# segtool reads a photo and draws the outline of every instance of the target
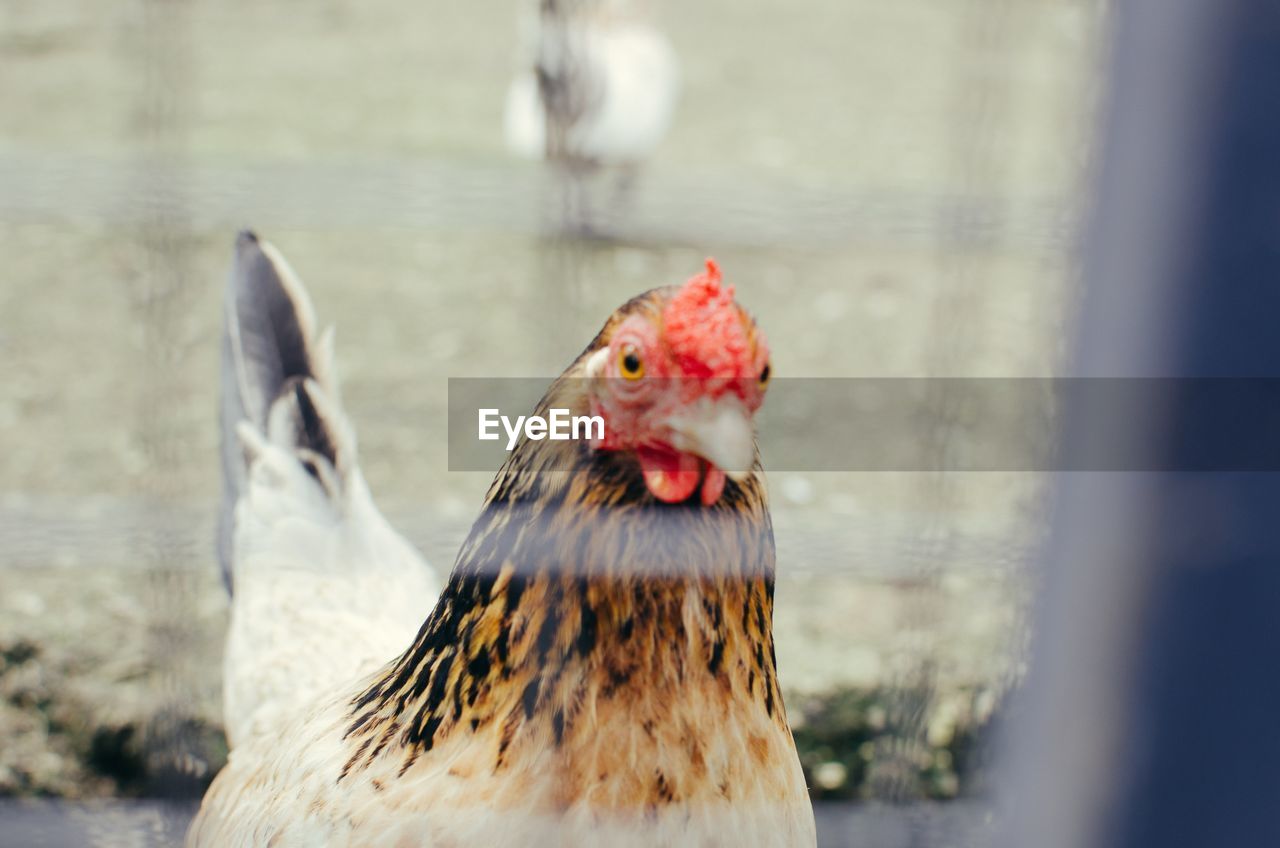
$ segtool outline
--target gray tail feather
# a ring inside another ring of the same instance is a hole
[[[247,455],[236,428],[245,421],[262,434],[284,435],[314,476],[322,477],[316,462],[341,469],[344,446],[354,450],[338,411],[335,385],[329,375],[331,346],[315,332],[314,312],[307,292],[278,251],[246,229],[236,239],[234,262],[225,291],[220,400],[223,494],[218,523],[217,550],[225,584],[231,592],[235,507],[245,488],[248,474]],[[293,426],[281,426],[280,415],[286,412]],[[321,406],[312,399],[320,394]]]

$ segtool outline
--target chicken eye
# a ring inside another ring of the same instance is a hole
[[[760,389],[766,388],[769,383],[771,376],[771,364],[767,362],[764,366],[758,377],[758,385]]]
[[[644,374],[644,365],[635,347],[631,345],[626,345],[619,352],[619,368],[623,377],[628,380],[639,380]]]

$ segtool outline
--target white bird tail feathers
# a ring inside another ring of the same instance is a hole
[[[277,250],[248,231],[237,238],[235,262],[227,285],[221,389],[222,455],[224,478],[218,545],[224,577],[232,593],[231,618],[224,658],[224,721],[229,743],[234,747],[257,735],[278,733],[300,713],[382,666],[407,647],[438,596],[439,580],[419,554],[387,523],[373,502],[358,465],[355,434],[340,403],[333,367],[332,333],[316,333],[314,312],[306,290]]]
[[[218,552],[226,588],[232,590],[236,506],[245,493],[250,462],[262,452],[262,440],[291,452],[332,498],[337,498],[345,476],[356,463],[355,436],[342,410],[333,371],[333,329],[316,334],[314,311],[308,293],[279,251],[247,230],[237,237],[234,264],[226,287],[220,404],[222,436],[221,444],[224,490],[219,519]]]

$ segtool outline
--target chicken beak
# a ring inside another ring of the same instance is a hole
[[[726,394],[715,400],[705,397],[686,407],[668,420],[671,436],[671,446],[676,450],[700,456],[722,471],[728,478],[740,483],[750,474],[755,462],[754,432],[751,414],[735,395]]]

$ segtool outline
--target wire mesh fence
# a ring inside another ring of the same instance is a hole
[[[683,92],[672,130],[623,203],[602,202],[599,233],[587,239],[561,233],[556,175],[501,150],[501,96],[519,52],[513,11],[398,2],[219,5],[183,0],[144,0],[116,9],[11,0],[0,14],[0,49],[15,69],[0,85],[14,112],[0,139],[0,427],[10,448],[0,459],[0,574],[7,609],[0,644],[35,643],[80,734],[110,749],[104,728],[136,727],[144,743],[115,745],[147,779],[93,782],[96,766],[3,764],[2,791],[193,793],[215,765],[205,742],[216,722],[221,603],[211,549],[217,490],[215,399],[219,292],[235,228],[251,224],[278,243],[313,290],[323,322],[339,325],[338,361],[370,484],[392,521],[443,570],[450,564],[488,481],[485,474],[447,472],[442,435],[447,376],[553,376],[591,337],[610,310],[635,292],[683,279],[714,253],[768,334],[781,372],[805,376],[1046,376],[1055,374],[1071,302],[1072,247],[1089,136],[1101,7],[1091,0],[766,4],[748,13],[734,3],[666,4],[655,11],[683,64]],[[779,550],[778,641],[784,686],[814,698],[849,687],[887,691],[871,748],[812,756],[866,760],[866,780],[834,790],[899,801],[956,793],[951,783],[924,784],[958,690],[1002,693],[1020,676],[1025,628],[1022,609],[1043,524],[1042,474],[782,473],[770,478]],[[931,443],[947,452],[953,412],[943,390],[930,406]],[[134,654],[105,681],[85,681],[108,648],[91,638]],[[115,710],[83,705],[128,688],[130,703]],[[96,630],[143,628],[141,641]],[[609,174],[592,190],[612,197]]]

